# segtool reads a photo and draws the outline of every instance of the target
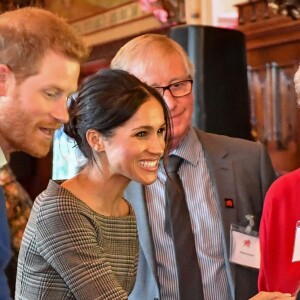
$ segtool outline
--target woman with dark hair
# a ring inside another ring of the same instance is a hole
[[[125,71],[115,70],[103,70],[84,81],[75,97],[69,103],[69,121],[63,129],[74,141],[86,158],[86,164],[76,176],[59,184],[51,180],[46,190],[36,198],[23,238],[19,257],[16,290],[16,299],[28,300],[41,299],[127,299],[134,285],[137,270],[138,250],[138,240],[135,214],[130,204],[123,196],[124,191],[132,179],[143,184],[150,184],[156,180],[159,161],[168,151],[170,139],[170,122],[168,110],[163,99],[156,91]]]

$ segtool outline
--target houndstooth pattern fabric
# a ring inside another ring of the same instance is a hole
[[[77,198],[70,192],[51,180],[46,190],[36,198],[23,238],[19,256],[15,299],[29,300],[56,299],[127,299],[134,285],[137,270],[138,246],[136,219],[131,207],[130,215],[123,217],[109,217],[100,215],[93,211],[83,202]]]

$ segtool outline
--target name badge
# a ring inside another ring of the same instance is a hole
[[[292,262],[295,262],[300,261],[300,221],[298,221],[296,225],[295,239],[294,244],[294,249],[293,253]]]
[[[230,235],[231,239],[230,256],[230,262],[244,266],[253,268],[258,269],[260,268],[260,246],[259,241],[258,232],[252,230],[252,226],[245,227],[236,225],[237,224],[231,224],[231,233]]]

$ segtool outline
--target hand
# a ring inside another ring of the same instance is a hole
[[[271,300],[275,299],[290,300],[295,300],[295,297],[292,297],[291,294],[286,293],[274,292],[259,292],[259,293],[250,299],[248,300]]]

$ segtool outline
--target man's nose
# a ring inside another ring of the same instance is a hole
[[[176,105],[176,101],[175,97],[171,94],[170,90],[166,89],[164,92],[163,97],[169,109],[170,110],[174,109],[174,108]]]
[[[59,101],[57,101],[55,106],[54,106],[51,114],[53,118],[55,118],[58,122],[63,123],[67,123],[69,120],[69,116],[67,106],[66,99],[62,99]]]

